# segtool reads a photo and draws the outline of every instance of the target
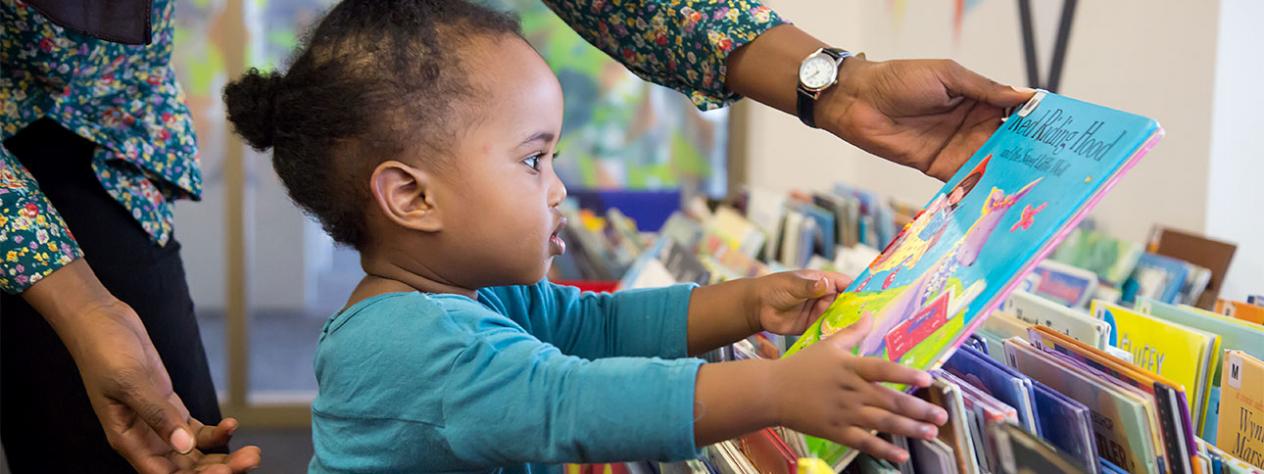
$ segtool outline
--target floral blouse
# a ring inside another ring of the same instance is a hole
[[[153,41],[150,45],[135,46],[112,43],[62,29],[19,0],[0,0],[0,140],[9,138],[34,121],[47,117],[97,144],[92,167],[106,191],[126,208],[157,245],[165,245],[172,236],[173,200],[200,198],[202,184],[191,117],[171,65],[174,0],[153,1]],[[726,55],[782,21],[773,11],[753,0],[545,0],[546,4],[583,37],[644,79],[682,91],[701,109],[717,108],[739,98],[724,87]],[[0,290],[17,294],[83,254],[57,212],[16,157],[0,145]]]

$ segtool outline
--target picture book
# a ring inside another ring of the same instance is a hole
[[[1178,383],[1190,394],[1189,412],[1197,416],[1196,422],[1199,426],[1204,418],[1205,400],[1211,385],[1209,379],[1219,358],[1220,348],[1220,335],[1172,322],[1114,305],[1093,301],[1092,311],[1096,317],[1112,325],[1115,334],[1111,338],[1111,345],[1129,352],[1133,355],[1133,362],[1140,367]]]
[[[1132,473],[1162,473],[1165,463],[1160,457],[1158,448],[1148,434],[1158,429],[1147,410],[1145,397],[1108,383],[1105,375],[1084,370],[1060,359],[1054,354],[1042,352],[1024,342],[1011,339],[1006,342],[1007,357],[1014,366],[1051,388],[1083,404],[1093,412],[1093,438],[1100,456]]]
[[[1258,359],[1264,359],[1264,327],[1195,307],[1162,303],[1146,298],[1140,298],[1136,306],[1137,311],[1220,336],[1222,350],[1241,350]],[[1213,441],[1215,437],[1218,412],[1215,408],[1219,395],[1222,363],[1213,363],[1214,368],[1209,377],[1211,387],[1208,393],[1208,403],[1204,413],[1200,431],[1204,437]]]
[[[1046,260],[1039,263],[1032,273],[1038,277],[1034,287],[1029,291],[1067,307],[1076,308],[1082,307],[1091,299],[1098,287],[1098,277],[1094,272],[1051,260]]]
[[[1009,474],[1065,474],[1086,473],[1079,464],[1052,445],[1030,433],[1014,425],[1003,425],[999,427],[997,438],[1003,466],[1002,472]]]
[[[1150,433],[1160,434],[1168,468],[1173,473],[1195,473],[1192,466],[1196,447],[1193,424],[1190,420],[1189,409],[1184,389],[1181,385],[1145,369],[1117,358],[1046,327],[1036,326],[1029,331],[1028,338],[1033,346],[1045,351],[1059,354],[1106,374],[1114,381],[1130,385],[1152,396],[1158,412],[1159,431]]]
[[[1217,299],[1214,312],[1259,325],[1264,325],[1264,306],[1258,306],[1247,302],[1222,299]]]
[[[1017,413],[1015,409],[949,372],[941,371],[941,377],[959,387],[962,394],[963,405],[966,411],[972,440],[974,444],[976,456],[982,472],[995,472],[999,470],[999,463],[995,455],[995,440],[989,438],[990,427],[1000,423],[1018,423]]]
[[[1032,325],[1045,325],[1092,346],[1100,348],[1106,346],[1110,333],[1110,328],[1108,324],[1081,310],[1070,308],[1034,294],[1022,291],[1013,291],[1003,304],[1002,308],[1019,319]]]
[[[1098,473],[1097,451],[1094,443],[1090,410],[1084,405],[1038,382],[1033,382],[1033,388],[1037,417],[1039,421],[1039,437],[1047,441],[1072,458],[1078,461],[1084,470],[1091,473]]]
[[[1084,227],[1077,229],[1068,236],[1052,255],[1052,259],[1075,267],[1092,271],[1097,274],[1101,282],[1111,286],[1118,286],[1131,274],[1145,249],[1141,243],[1119,239],[1103,232]]]
[[[1123,300],[1129,303],[1135,301],[1136,296],[1145,296],[1164,302],[1171,303],[1178,302],[1178,298],[1189,276],[1190,270],[1189,265],[1181,260],[1147,252],[1140,257],[1130,279],[1136,282],[1136,287],[1131,294],[1125,293]]]
[[[960,387],[952,381],[945,378],[942,373],[932,371],[933,382],[931,386],[914,393],[916,395],[944,409],[950,415],[944,425],[939,428],[938,438],[953,449],[954,455],[959,472],[978,474],[980,470],[967,420]]]
[[[883,358],[921,369],[934,368],[977,327],[1011,290],[1086,214],[1104,195],[1163,135],[1160,126],[1150,119],[1042,91],[1013,113],[928,203],[919,217],[902,229],[888,246],[787,352],[787,357],[869,315],[873,329],[856,347],[857,354]],[[812,454],[840,466],[850,460],[849,450],[829,442],[810,440]]]
[[[1021,424],[1026,429],[1039,435],[1039,425],[1035,412],[1033,387],[1029,377],[986,356],[968,347],[961,347],[941,366],[945,371],[963,380],[1017,410]]]
[[[1264,469],[1264,362],[1241,351],[1233,350],[1225,354],[1222,372],[1220,417],[1217,446],[1236,457],[1259,468]]]
[[[1183,303],[1210,310],[1219,294],[1220,289],[1236,250],[1235,244],[1214,240],[1191,233],[1169,228],[1158,227],[1152,230],[1149,242],[1150,251],[1162,255],[1179,259],[1208,270],[1210,274],[1201,287],[1191,288],[1190,296],[1194,298],[1194,302],[1183,301]]]

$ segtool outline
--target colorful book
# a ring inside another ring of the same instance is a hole
[[[1097,450],[1100,456],[1132,473],[1163,474],[1165,462],[1160,456],[1160,446],[1155,443],[1150,435],[1158,429],[1157,419],[1147,407],[1147,396],[1110,383],[1107,375],[1074,365],[1051,353],[1043,352],[1022,341],[1011,339],[1006,342],[1007,356],[1015,367],[1053,389],[1085,405],[1094,414],[1092,428]]]
[[[1003,472],[1018,474],[1067,474],[1086,473],[1073,459],[1050,444],[1030,433],[1014,425],[1003,425],[997,430],[998,446],[1001,453]]]
[[[1074,308],[1082,307],[1091,299],[1098,287],[1098,278],[1096,273],[1052,260],[1046,260],[1041,262],[1032,273],[1038,277],[1034,287],[1029,291],[1042,297],[1047,298],[1067,307]]]
[[[873,317],[873,330],[855,347],[858,354],[891,360],[920,369],[933,368],[978,327],[1021,279],[1068,233],[1105,194],[1162,136],[1162,129],[1151,119],[1041,91],[1009,118],[929,202],[919,217],[902,229],[882,253],[799,339],[787,356],[846,327],[865,316]],[[811,453],[840,467],[854,456],[850,449],[822,440],[810,441]]]
[[[1113,381],[1129,385],[1153,397],[1158,414],[1159,431],[1149,431],[1153,435],[1161,438],[1162,450],[1166,453],[1167,469],[1174,473],[1195,473],[1196,446],[1193,423],[1190,418],[1186,394],[1181,385],[1131,363],[1126,362],[1046,327],[1036,326],[1030,330],[1028,337],[1032,345],[1044,351],[1059,354],[1106,374]]]
[[[1110,325],[1081,310],[1073,309],[1031,293],[1016,290],[1005,300],[1002,309],[1031,325],[1045,325],[1092,346],[1100,348],[1105,347],[1110,335]]]
[[[1258,468],[1264,469],[1264,362],[1241,351],[1232,350],[1226,353],[1224,357],[1223,379],[1221,385],[1221,406],[1217,446],[1234,456],[1243,460]]]
[[[1191,306],[1166,304],[1146,298],[1140,298],[1136,306],[1137,311],[1220,336],[1222,350],[1241,350],[1258,359],[1264,359],[1264,327]],[[1217,410],[1222,363],[1216,362],[1210,375],[1211,387],[1208,393],[1208,402],[1200,421],[1200,432],[1204,438],[1214,442],[1216,438]]]
[[[1219,358],[1221,340],[1218,334],[1190,327],[1118,306],[1094,301],[1092,307],[1094,316],[1112,325],[1111,345],[1129,352],[1133,355],[1133,362],[1142,368],[1181,384],[1187,394],[1193,394],[1189,401],[1189,412],[1197,416],[1195,430],[1205,421],[1205,400],[1211,387],[1210,379]]]
[[[1034,406],[1035,398],[1031,378],[968,347],[960,347],[942,366],[943,370],[963,380],[1017,410],[1021,424],[1027,430],[1040,435],[1039,424]]]
[[[938,438],[953,449],[954,455],[959,472],[976,474],[980,472],[977,454],[974,450],[974,445],[965,410],[960,385],[945,377],[941,371],[932,371],[931,375],[935,379],[930,387],[920,390],[914,394],[944,409],[949,414],[948,419],[938,432]]]
[[[1147,252],[1141,256],[1130,278],[1136,282],[1136,289],[1134,293],[1124,295],[1123,302],[1130,303],[1135,301],[1137,296],[1143,296],[1169,303],[1176,303],[1190,275],[1189,264],[1181,260]]]
[[[1216,300],[1215,312],[1222,314],[1241,320],[1256,324],[1264,325],[1264,306],[1260,306],[1246,302],[1222,299]]]
[[[976,456],[982,472],[999,472],[999,461],[995,455],[995,440],[990,437],[994,425],[1002,423],[1018,423],[1017,411],[1012,407],[1002,402],[975,386],[949,372],[941,372],[943,378],[955,384],[960,388],[963,404],[966,411]]]
[[[1072,458],[1078,461],[1086,472],[1095,473],[1099,471],[1097,450],[1094,443],[1090,410],[1084,405],[1038,382],[1034,382],[1033,386],[1035,406],[1039,423],[1039,436]]]
[[[1132,272],[1144,251],[1142,243],[1119,239],[1102,232],[1085,227],[1073,231],[1050,257],[1059,262],[1091,271],[1097,274],[1101,282],[1111,286],[1120,286]]]

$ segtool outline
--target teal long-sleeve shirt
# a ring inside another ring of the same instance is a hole
[[[395,293],[368,298],[336,315],[325,326],[317,349],[316,366],[319,394],[313,405],[313,440],[315,452],[309,472],[558,472],[559,463],[689,459],[698,453],[693,440],[695,380],[701,360],[687,358],[686,328],[691,285],[597,295],[545,282],[534,285],[482,289],[477,300],[458,295]]]

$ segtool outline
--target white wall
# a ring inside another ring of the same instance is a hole
[[[1264,293],[1264,180],[1264,161],[1259,140],[1262,130],[1258,114],[1264,110],[1264,92],[1261,88],[1264,66],[1259,49],[1264,43],[1264,3],[1257,0],[1221,0],[1218,58],[1216,63],[1215,90],[1206,228],[1207,233],[1240,245],[1221,293],[1227,298],[1243,299],[1249,292]]]
[[[1247,186],[1246,180],[1264,175],[1249,140],[1258,123],[1240,118],[1261,108],[1259,48],[1262,3],[1252,0],[1224,0],[1227,9],[1222,16],[1219,2],[1118,0],[1079,3],[1062,76],[1061,93],[1158,119],[1168,133],[1163,140],[1099,205],[1094,215],[1108,233],[1142,242],[1153,225],[1160,224],[1238,242],[1242,246],[1231,274],[1233,288],[1264,288],[1259,276],[1264,268],[1264,249],[1257,230],[1252,234],[1242,216],[1264,204],[1259,186]],[[959,39],[953,39],[953,2],[910,2],[901,15],[892,2],[852,0],[768,0],[769,5],[802,28],[836,46],[867,53],[869,59],[950,58],[1000,82],[1026,84],[1017,2],[1010,0],[983,0],[965,16]],[[841,179],[919,206],[940,186],[937,181],[867,154],[824,132],[805,129],[794,117],[763,107],[752,107],[748,173],[752,186],[776,189],[823,189]],[[1062,1],[1033,1],[1043,73],[1047,64]],[[1213,103],[1216,107],[1217,157],[1213,160]],[[1223,15],[1239,25],[1217,33]],[[1217,44],[1228,41],[1233,43],[1220,51],[1218,63]],[[1256,102],[1239,100],[1252,93]]]

